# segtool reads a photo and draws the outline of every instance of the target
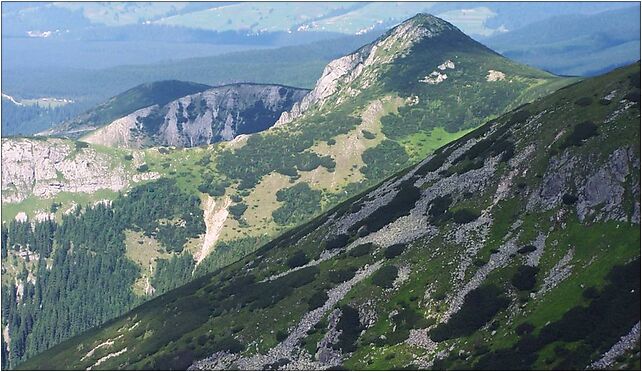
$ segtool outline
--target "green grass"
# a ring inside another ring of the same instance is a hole
[[[607,274],[614,265],[624,263],[640,255],[640,231],[638,227],[624,223],[612,222],[593,224],[590,229],[576,222],[570,222],[565,231],[557,232],[546,241],[558,240],[557,249],[562,250],[574,248],[575,253],[572,261],[573,269],[573,275],[551,291],[552,292],[541,301],[533,304],[529,320],[537,326],[543,326],[546,322],[556,320],[568,309],[575,304],[582,302],[582,288],[587,288],[593,286],[600,288]]]
[[[399,141],[409,155],[411,161],[416,162],[427,157],[429,155],[435,150],[463,136],[473,130],[474,128],[457,131],[453,133],[448,132],[442,127],[437,127],[427,132],[418,132],[415,134],[403,138]]]
[[[109,189],[102,189],[90,194],[86,193],[79,193],[63,192],[56,194],[52,199],[41,199],[34,196],[31,196],[18,203],[4,203],[2,207],[2,221],[9,221],[15,218],[19,212],[25,212],[29,218],[33,219],[38,212],[44,212],[49,213],[50,208],[53,203],[60,203],[61,205],[55,214],[56,220],[60,220],[64,212],[71,207],[74,203],[80,205],[89,205],[101,200],[112,200],[119,194]]]

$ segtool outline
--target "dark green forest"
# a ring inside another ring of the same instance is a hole
[[[28,135],[45,130],[70,118],[80,113],[87,106],[80,104],[69,104],[64,106],[52,107],[42,107],[38,105],[27,105],[19,106],[2,99],[2,115],[1,124],[3,136],[18,135]]]
[[[2,326],[9,325],[10,351],[8,366],[14,366],[21,361],[68,338],[115,317],[141,303],[146,299],[133,293],[132,286],[140,273],[138,266],[126,257],[125,230],[141,231],[145,235],[156,238],[167,251],[181,251],[187,239],[203,233],[205,229],[198,198],[182,193],[172,180],[163,179],[133,188],[128,194],[117,198],[111,206],[102,204],[77,209],[64,217],[59,224],[49,220],[34,223],[14,221],[2,226],[2,256],[4,260],[8,255],[31,252],[36,259],[34,272],[29,273],[24,267],[17,277],[21,286],[2,286]],[[153,284],[158,295],[186,282],[191,276],[194,261],[188,253],[159,262]]]

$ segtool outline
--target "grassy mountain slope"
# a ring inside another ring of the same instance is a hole
[[[23,369],[137,369],[158,368],[181,369],[271,369],[279,367],[317,369],[342,366],[352,369],[436,368],[441,369],[530,369],[639,368],[640,276],[640,63],[565,88],[498,118],[437,151],[427,159],[300,228],[295,229],[235,263],[158,298],[109,323],[63,343],[19,366]]]
[[[256,242],[315,215],[319,209],[323,210],[424,157],[438,147],[461,136],[482,123],[511,108],[559,88],[573,80],[560,78],[510,61],[473,41],[451,25],[434,17],[421,15],[409,20],[372,43],[347,56],[331,62],[313,90],[289,114],[290,122],[282,121],[271,129],[220,149],[204,172],[200,187],[214,197],[236,199],[232,205],[249,206],[246,210],[226,220],[218,239],[245,251],[249,241]],[[309,199],[307,205],[295,197],[288,198],[286,190],[297,186]],[[292,214],[294,210],[300,211],[294,219],[279,218],[285,214]],[[431,74],[447,78],[439,83]],[[221,263],[216,254],[209,259]]]
[[[161,244],[165,223],[180,227],[181,221],[145,221],[151,226],[144,234],[123,224],[118,225],[111,244],[93,248],[110,252],[110,257],[135,264],[134,272],[119,272],[127,284],[108,294],[121,298],[147,299],[235,261],[258,248],[279,234],[301,224],[422,159],[437,148],[468,133],[481,124],[523,103],[555,90],[575,80],[561,78],[508,60],[469,38],[447,22],[428,15],[419,15],[395,28],[375,42],[329,64],[313,90],[276,126],[262,133],[241,137],[227,143],[198,148],[185,149],[165,147],[131,151],[113,149],[114,161],[129,170],[136,170],[137,181],[150,181],[160,176],[173,180],[178,192],[199,197],[205,229],[187,239],[171,239],[171,246]],[[43,189],[57,196],[71,184],[82,183],[84,166],[77,173],[55,167],[49,171],[34,173]],[[47,318],[29,318],[38,313],[40,299],[35,295],[32,307],[20,307],[23,318],[39,322],[40,332],[57,323],[70,321],[60,313]],[[29,320],[10,327],[10,333],[29,343]],[[35,204],[26,193],[23,203],[31,220],[41,212],[42,203]],[[64,287],[71,298],[84,298],[86,289],[70,284]],[[66,256],[70,242],[61,241],[54,244],[53,255]],[[41,350],[45,343],[26,345],[30,355]],[[73,196],[65,195],[63,212],[73,206]],[[138,302],[124,301],[116,306],[123,312]],[[25,357],[22,349],[14,348],[14,363]],[[74,321],[90,325],[91,317],[86,314]],[[129,191],[134,184],[121,185],[120,180],[115,190]],[[53,298],[47,305],[54,308],[65,305]],[[108,198],[120,203],[123,197],[112,192]],[[83,148],[88,144],[68,142],[69,146]],[[146,185],[153,190],[159,179]],[[18,244],[16,256],[25,247]],[[147,208],[157,208],[152,200]],[[89,262],[99,259],[89,254]],[[28,169],[21,162],[18,169]],[[31,180],[32,173],[22,176]],[[92,181],[90,187],[102,184]],[[48,282],[37,282],[45,288]],[[467,166],[480,166],[473,162]]]
[[[212,87],[202,84],[172,80],[142,84],[126,91],[111,98],[104,103],[72,120],[48,131],[45,134],[53,135],[62,134],[70,135],[82,133],[110,123],[119,118],[127,115],[142,108],[154,105],[158,105],[162,106],[178,98],[203,91]]]

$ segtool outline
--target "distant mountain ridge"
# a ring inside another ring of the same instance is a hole
[[[509,58],[561,74],[570,75],[592,75],[604,73],[614,68],[640,60],[640,5],[626,8],[606,11],[598,14],[557,16],[531,24],[504,34],[495,35],[489,38],[481,38],[481,41]]]
[[[203,91],[212,87],[204,84],[174,80],[167,80],[141,84],[109,99],[103,103],[81,115],[76,118],[39,134],[44,135],[67,135],[76,138],[86,132],[110,123],[120,117],[129,114],[134,111],[153,105],[164,105],[173,100],[191,94]]]
[[[272,126],[283,111],[288,110],[306,94],[308,90],[278,85],[270,85],[241,83],[211,88],[200,92],[182,97],[162,105],[158,104],[140,109],[113,121],[109,124],[82,137],[81,141],[115,147],[139,148],[157,146],[193,147],[234,139],[237,135],[255,133],[265,130]]]

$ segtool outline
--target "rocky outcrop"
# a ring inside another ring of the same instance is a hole
[[[269,128],[277,119],[282,112],[288,110],[306,94],[307,90],[276,85],[242,84],[234,84],[209,89],[205,91],[179,98],[162,106],[155,105],[138,110],[107,125],[85,136],[82,140],[92,143],[116,147],[139,148],[158,145],[184,147],[191,147],[232,140],[238,135],[258,132]]]
[[[70,141],[59,139],[23,139],[2,139],[2,203],[14,203],[19,202],[32,195],[38,198],[50,198],[61,192],[73,192],[92,193],[101,189],[106,189],[117,191],[124,189],[129,183],[129,174],[120,162],[107,154],[98,152],[94,148],[78,146]]]
[[[622,336],[620,340],[614,345],[598,360],[592,363],[587,369],[609,369],[618,357],[630,350],[634,349],[640,342],[641,333],[640,322],[638,322],[630,331],[627,335]]]
[[[622,207],[622,203],[625,197],[625,184],[626,178],[631,172],[631,164],[635,163],[637,159],[631,148],[619,148],[610,154],[606,163],[597,168],[598,161],[587,163],[582,166],[583,170],[579,171],[580,159],[565,151],[560,157],[552,157],[549,162],[548,168],[538,192],[532,193],[527,206],[528,210],[535,210],[539,208],[550,210],[560,205],[565,194],[572,195],[577,197],[577,215],[581,222],[587,219],[598,220],[627,220],[627,213]],[[576,195],[573,190],[578,190]]]
[[[609,157],[608,162],[589,177],[581,188],[580,197],[577,208],[578,216],[582,221],[591,214],[598,213],[598,218],[605,219],[615,219],[626,220],[626,215],[621,206],[625,191],[624,184],[626,176],[629,174],[629,155],[632,159],[635,157],[632,150],[628,152],[626,148],[620,148],[613,152]],[[599,213],[595,208],[599,206]]]
[[[139,148],[144,146],[142,139],[133,134],[137,129],[137,124],[139,118],[148,116],[154,109],[158,109],[158,105],[145,108],[141,109],[114,121],[110,124],[94,131],[83,137],[83,140],[89,143],[98,144],[113,147],[120,147]]]

